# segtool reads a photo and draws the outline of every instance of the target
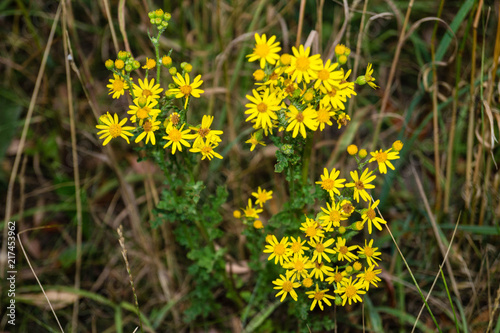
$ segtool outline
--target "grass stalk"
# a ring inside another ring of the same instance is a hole
[[[453,301],[450,294],[442,268],[440,266],[440,271],[443,282],[450,304],[451,307],[453,312],[456,328],[456,332],[459,333],[460,333],[459,327],[458,324],[458,320],[455,309],[453,305]]]

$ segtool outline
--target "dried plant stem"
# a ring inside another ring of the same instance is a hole
[[[438,102],[439,86],[437,78],[437,71],[435,63],[435,42],[438,23],[436,21],[431,40],[431,52],[432,74],[432,97],[433,119],[433,135],[434,157],[435,179],[435,211],[439,211],[441,207],[441,195],[442,197],[441,180],[440,154],[439,143],[439,131],[438,108]],[[440,18],[445,0],[441,0],[437,17]]]
[[[118,52],[120,48],[119,47],[118,41],[116,35],[113,22],[111,15],[111,13],[109,7],[109,0],[103,0],[104,7],[105,9],[106,15],[109,25],[112,38],[114,47],[115,47],[115,51]]]
[[[133,279],[128,260],[127,255],[127,251],[125,245],[125,241],[123,235],[123,226],[121,225],[117,228],[117,232],[119,236],[119,242],[122,249],[122,251],[121,252],[125,262],[128,274],[134,297],[135,304],[139,320],[140,328],[141,332],[145,332],[143,330],[141,315],[139,307],[138,300],[134,284]]]
[[[305,0],[301,0],[299,12],[299,19],[297,31],[297,36],[296,40],[295,47],[298,48],[301,42],[302,29],[305,11],[305,5],[306,1]]]
[[[62,23],[63,41],[65,60],[66,84],[67,88],[68,108],[70,123],[70,129],[73,167],[74,175],[77,226],[76,247],[75,274],[74,285],[75,290],[79,290],[81,282],[82,247],[82,210],[80,186],[80,179],[76,141],[76,130],[73,104],[72,87],[70,68],[70,64],[73,60],[73,55],[68,44],[69,42],[69,36],[67,28],[69,16],[68,12],[66,8],[65,1],[61,1],[63,10]],[[72,332],[77,332],[78,327],[79,303],[78,299],[73,303],[72,326]]]
[[[6,254],[7,242],[7,230],[8,223],[7,223],[12,215],[12,206],[14,186],[18,171],[22,153],[25,146],[26,138],[38,95],[40,88],[42,79],[44,75],[45,68],[54,37],[55,32],[59,21],[60,14],[62,9],[60,4],[56,13],[54,19],[44,52],[35,85],[28,109],[17,151],[9,181],[7,192],[4,225],[2,247],[1,252]],[[3,278],[6,271],[5,266],[7,262],[7,256],[0,256],[0,278]]]
[[[379,114],[378,120],[376,124],[375,131],[371,147],[372,152],[374,150],[380,134],[382,123],[384,113],[387,106],[392,84],[395,75],[396,69],[399,59],[400,54],[406,37],[405,31],[408,24],[410,15],[414,2],[414,0],[411,0],[408,5],[408,7],[403,25],[395,52],[394,57],[389,74],[386,85]]]

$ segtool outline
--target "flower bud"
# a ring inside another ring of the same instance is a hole
[[[169,22],[171,18],[171,14],[167,12],[165,12],[163,16],[163,19],[168,22],[168,20]]]
[[[335,54],[336,54],[338,58],[339,56],[344,54],[346,49],[345,45],[341,44],[337,44],[335,47]]]
[[[286,53],[285,53],[280,56],[280,60],[281,64],[285,65],[286,66],[290,65],[291,61],[291,55]]]
[[[398,152],[402,150],[403,146],[403,144],[401,140],[398,140],[394,142],[392,146],[392,149]]]
[[[124,68],[125,64],[123,60],[119,59],[117,59],[114,64],[116,69],[120,70]]]
[[[114,68],[114,64],[113,60],[110,59],[106,60],[105,65],[105,66],[108,70],[112,70]]]
[[[156,19],[155,17],[154,24],[159,25],[162,23],[162,19],[161,17],[157,17]]]
[[[133,60],[132,66],[134,70],[139,69],[140,67],[140,62],[136,60],[134,62]]]
[[[155,17],[160,18],[162,17],[164,13],[162,9],[158,9],[156,10],[155,11]]]
[[[125,64],[125,69],[127,72],[131,72],[133,70],[133,66],[131,64],[127,64],[126,66]]]
[[[356,145],[352,144],[348,146],[347,149],[348,154],[352,156],[356,154],[358,151],[358,147]]]
[[[183,68],[184,71],[188,73],[190,73],[192,71],[193,67],[190,63],[186,63]]]
[[[366,149],[361,149],[358,154],[358,156],[362,159],[366,157],[367,156],[367,152]]]
[[[240,210],[234,210],[233,213],[233,217],[237,219],[241,218],[241,214]]]
[[[263,80],[265,76],[265,72],[261,69],[257,69],[253,74],[254,79],[257,81],[261,81]]]
[[[338,230],[338,231],[340,234],[344,234],[346,232],[346,228],[344,226],[340,226]]]
[[[169,73],[173,76],[177,73],[177,71],[176,67],[172,67],[169,69]]]
[[[155,12],[154,11],[150,11],[149,13],[148,11],[148,16],[150,19],[154,19],[155,17]]]
[[[337,60],[338,60],[339,65],[344,65],[347,61],[347,56],[345,55],[340,55]]]
[[[311,102],[313,100],[314,96],[312,92],[308,91],[303,95],[303,99],[307,102]]]
[[[342,298],[339,296],[335,296],[335,305],[340,306],[342,305]]]
[[[138,106],[142,108],[143,107],[147,104],[147,98],[143,96],[142,96],[138,98]]]
[[[264,228],[263,224],[261,220],[255,220],[253,224],[254,228],[256,229],[260,229]]]
[[[162,65],[168,68],[172,65],[172,58],[169,56],[165,56],[167,55],[163,56],[161,61]]]

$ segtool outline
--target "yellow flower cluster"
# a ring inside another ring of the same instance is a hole
[[[258,134],[263,131],[266,136],[276,128],[280,131],[291,132],[293,139],[299,135],[306,138],[308,132],[323,131],[326,126],[345,126],[350,121],[350,117],[344,112],[346,100],[356,95],[355,84],[368,84],[375,89],[372,66],[368,64],[367,73],[354,82],[348,81],[351,71],[340,68],[345,62],[340,61],[348,56],[350,52],[344,45],[338,45],[337,62],[333,62],[329,59],[324,63],[319,54],[311,55],[311,49],[302,45],[298,48],[292,47],[292,54],[278,54],[281,50],[275,36],[267,39],[266,35],[255,34],[256,43],[252,53],[247,56],[250,62],[259,61],[261,67],[253,73],[257,88],[252,90],[252,94],[246,96],[249,102],[246,106],[246,121],[252,123],[257,133],[252,134],[251,138],[246,142],[251,144],[251,151],[258,144],[265,144],[257,138],[263,134]]]
[[[192,65],[185,62],[181,63],[179,73],[172,62],[171,51],[167,54],[160,57],[159,50],[158,38],[168,25],[171,15],[159,9],[149,13],[150,22],[156,25],[159,31],[158,36],[150,38],[157,51],[157,59],[147,58],[142,68],[146,70],[145,79],[138,79],[137,84],[133,82],[132,72],[141,68],[140,62],[134,59],[129,52],[120,51],[116,60],[106,60],[105,67],[114,73],[107,86],[111,95],[115,99],[125,96],[125,92],[129,92],[133,104],[129,106],[128,114],[131,122],[136,126],[125,126],[128,118],[119,119],[116,113],[113,117],[108,113],[100,117],[98,126],[100,139],[104,139],[103,145],[108,144],[113,138],[122,137],[129,143],[129,137],[133,137],[135,144],[143,141],[147,144],[155,145],[158,141],[173,154],[185,147],[192,153],[200,153],[202,159],[223,158],[214,149],[220,144],[223,131],[210,129],[214,118],[210,115],[204,115],[200,124],[191,126],[185,121],[190,97],[199,98],[204,91],[200,88],[203,82],[200,74],[191,80]],[[160,76],[162,68],[158,63],[167,68],[173,82],[169,84],[169,89],[163,94],[164,89],[160,87]],[[183,108],[179,108],[173,105],[172,100],[184,98]],[[156,78],[148,78],[149,71],[156,69]]]
[[[233,216],[236,218],[243,218],[245,223],[253,222],[251,223],[255,229],[260,229],[264,228],[264,226],[259,215],[259,214],[263,212],[263,206],[265,203],[273,198],[273,191],[264,190],[259,186],[256,192],[252,192],[251,195],[256,199],[253,203],[251,198],[248,199],[248,203],[246,207],[240,210],[234,211]]]
[[[288,294],[295,302],[298,297],[296,289],[302,287],[306,289],[305,293],[312,301],[310,308],[311,312],[317,304],[322,311],[325,305],[331,306],[331,300],[342,306],[362,301],[362,295],[366,293],[371,286],[377,287],[377,283],[382,280],[378,277],[382,270],[377,268],[381,253],[373,245],[374,239],[365,239],[364,245],[353,244],[352,239],[366,227],[370,236],[374,228],[381,230],[386,221],[377,215],[377,210],[380,200],[374,200],[368,191],[376,187],[372,183],[376,177],[367,165],[373,162],[378,163],[378,169],[382,175],[387,172],[387,167],[394,169],[390,161],[399,158],[399,152],[403,147],[402,141],[396,141],[390,149],[371,152],[368,160],[355,156],[360,174],[357,169],[350,172],[350,181],[340,177],[340,170],[325,168],[317,183],[331,198],[314,218],[305,217],[300,226],[301,235],[296,238],[286,236],[278,240],[275,235],[268,235],[266,239],[267,244],[263,252],[269,254],[268,260],[273,260],[287,271],[272,283],[279,292],[275,295],[283,302]],[[347,150],[350,155],[358,153],[358,147],[352,144]]]

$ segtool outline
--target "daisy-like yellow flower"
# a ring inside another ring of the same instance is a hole
[[[116,74],[113,74],[114,78],[109,80],[110,84],[106,85],[109,89],[109,94],[113,94],[111,98],[116,99],[124,95],[125,90],[129,89],[129,87],[127,83],[120,76]]]
[[[219,136],[223,134],[223,131],[219,130],[215,130],[209,129],[213,121],[214,117],[209,115],[204,115],[201,124],[197,127],[190,127],[190,129],[194,131],[194,135],[195,140],[193,146],[197,145],[203,140],[207,140],[211,142],[217,143],[221,141]]]
[[[339,237],[338,236],[336,245],[335,250],[338,254],[338,259],[339,261],[346,260],[350,262],[359,258],[358,257],[357,255],[351,252],[355,250],[359,247],[356,245],[350,246],[346,246],[346,239]]]
[[[353,283],[352,276],[345,283],[335,290],[335,293],[342,294],[341,297],[343,301],[341,306],[343,306],[348,302],[350,306],[354,301],[354,303],[363,301],[359,295],[367,293],[363,290],[363,285],[357,278]]]
[[[284,268],[291,271],[297,278],[307,278],[309,275],[308,269],[312,269],[314,267],[314,263],[310,261],[309,257],[305,257],[299,254],[299,255],[294,256],[290,256],[289,261],[289,262],[284,264]]]
[[[174,81],[178,88],[168,89],[167,94],[171,95],[175,94],[175,98],[180,98],[185,97],[184,110],[187,106],[190,95],[196,98],[200,98],[200,94],[204,93],[204,90],[198,88],[202,85],[203,81],[201,78],[201,74],[195,77],[192,83],[190,81],[189,73],[185,73],[184,78],[180,73],[176,73],[176,77],[172,77]]]
[[[381,260],[379,256],[381,255],[381,252],[377,252],[378,248],[377,247],[373,247],[373,238],[368,244],[366,238],[365,241],[365,245],[362,249],[360,246],[360,251],[358,251],[358,255],[363,256],[365,257],[367,262],[369,266],[378,266],[378,263],[374,260]]]
[[[286,277],[280,274],[280,278],[272,282],[276,285],[273,289],[281,289],[276,295],[276,297],[282,295],[280,302],[284,300],[288,294],[296,301],[298,296],[294,288],[298,288],[301,284],[298,282],[294,282],[297,276],[290,271],[286,271]]]
[[[347,126],[348,122],[351,120],[350,116],[345,113],[346,112],[342,112],[337,115],[337,119],[338,129],[342,128],[340,127],[343,126]]]
[[[363,223],[368,222],[368,230],[370,235],[372,232],[372,223],[378,230],[382,230],[381,224],[386,224],[387,222],[381,218],[376,215],[375,209],[378,205],[380,202],[380,200],[378,200],[369,205],[369,206],[367,210],[362,215]]]
[[[193,148],[192,148],[188,151],[195,153],[201,153],[202,155],[202,159],[203,161],[206,157],[210,160],[215,157],[219,159],[223,159],[222,155],[221,155],[215,151],[214,152],[214,148],[218,146],[218,144],[214,142],[209,140],[205,141],[201,140],[197,145],[193,144]]]
[[[152,119],[160,113],[160,109],[155,108],[158,104],[157,100],[152,98],[151,96],[146,98],[142,96],[142,97],[137,98],[133,101],[134,105],[129,106],[130,110],[126,112],[132,115],[131,120],[134,123],[138,121],[141,127],[146,119]]]
[[[354,187],[354,198],[359,204],[359,199],[360,195],[364,201],[369,201],[370,197],[366,190],[367,189],[372,189],[376,187],[369,183],[373,181],[376,177],[375,175],[372,175],[373,171],[369,171],[367,167],[359,178],[357,170],[351,171],[350,174],[353,180],[353,182],[345,184],[346,187]]]
[[[270,191],[262,190],[260,186],[259,185],[257,192],[253,192],[251,195],[255,197],[257,200],[256,199],[256,204],[259,204],[261,208],[262,207],[264,203],[272,198],[273,191]]]
[[[374,71],[371,63],[368,63],[368,65],[365,74],[363,78],[364,82],[374,89],[376,89],[380,87],[378,86],[374,83],[375,79],[372,75]]]
[[[259,218],[258,214],[262,212],[264,210],[260,209],[254,208],[252,202],[250,198],[249,197],[247,207],[244,209],[243,210],[245,217],[249,218],[253,218],[257,219]]]
[[[147,145],[148,144],[150,140],[153,145],[157,144],[156,143],[156,138],[154,132],[159,129],[159,127],[161,123],[160,121],[156,121],[156,117],[154,117],[151,121],[147,120],[142,124],[143,131],[135,140],[136,143],[140,142],[144,137]]]
[[[168,140],[168,141],[163,148],[166,148],[172,145],[172,154],[175,154],[176,150],[182,151],[182,146],[188,147],[192,146],[185,140],[193,138],[189,133],[190,129],[183,130],[184,124],[180,127],[182,128],[178,129],[171,123],[169,123],[167,129],[166,127],[166,132],[167,136],[163,136],[162,138]]]
[[[381,273],[382,271],[381,269],[377,270],[374,270],[375,266],[371,265],[368,269],[366,268],[364,269],[364,273],[361,273],[356,276],[361,280],[359,281],[368,292],[370,285],[370,284],[376,287],[378,287],[377,282],[379,282],[382,280],[376,275]]]
[[[347,275],[348,275],[346,271],[338,272],[338,266],[336,266],[335,272],[332,273],[332,275],[325,279],[327,280],[324,280],[330,284],[335,284],[337,289],[341,287],[339,286],[343,283],[348,281],[347,279]]]
[[[143,80],[139,79],[138,81],[140,86],[133,84],[133,93],[135,98],[145,97],[146,98],[150,97],[155,100],[160,98],[160,94],[163,90],[163,88],[160,88],[160,84],[155,84],[155,80],[153,79],[149,80],[149,82],[147,78]]]
[[[128,131],[136,129],[131,126],[124,126],[128,119],[126,117],[120,121],[116,113],[112,116],[108,113],[104,115],[99,118],[103,124],[96,125],[96,128],[101,130],[96,134],[101,136],[98,138],[101,139],[105,138],[103,146],[107,145],[113,138],[121,137],[125,139],[130,144],[128,137],[134,135]]]
[[[327,232],[331,230],[333,225],[334,228],[335,227],[340,227],[340,221],[344,220],[348,220],[346,216],[342,215],[342,209],[339,202],[338,203],[332,202],[332,203],[331,207],[327,201],[327,209],[321,207],[321,209],[326,215],[319,217],[320,220],[324,220],[326,222],[321,226],[323,226],[325,231]]]
[[[345,74],[343,69],[341,69],[342,73],[344,73],[343,75],[343,79],[341,80],[340,87],[343,93],[347,98],[351,98],[353,94],[354,95],[358,95],[357,94],[354,89],[355,85],[355,82],[351,82],[347,81],[350,75],[351,71],[351,69],[349,69]]]
[[[308,83],[313,79],[317,79],[317,72],[322,69],[322,61],[319,54],[309,56],[311,50],[310,47],[304,50],[304,46],[300,45],[298,51],[296,47],[292,47],[293,56],[292,57],[290,66],[285,72],[291,74],[291,79],[296,80],[298,84],[304,79],[305,82]]]
[[[255,88],[252,92],[254,96],[246,95],[247,98],[251,103],[246,104],[245,107],[248,108],[244,113],[249,115],[245,121],[250,121],[254,120],[256,123],[256,128],[261,128],[265,129],[272,128],[273,126],[272,120],[277,120],[276,111],[280,110],[281,107],[279,103],[274,94],[271,94],[270,90],[266,90],[263,95],[260,95]]]
[[[260,36],[257,33],[254,35],[256,43],[252,54],[246,56],[249,58],[248,61],[251,62],[258,60],[260,61],[260,67],[264,69],[266,62],[273,65],[280,59],[278,52],[282,49],[279,46],[280,42],[275,42],[276,36],[272,36],[267,40],[265,33]]]
[[[340,202],[341,212],[343,216],[348,217],[353,213],[355,209],[351,202],[349,200],[345,200],[345,199]]]
[[[316,261],[321,264],[323,257],[326,261],[331,262],[331,260],[328,255],[327,253],[334,254],[336,250],[328,248],[330,246],[334,243],[334,239],[332,238],[328,239],[325,243],[323,238],[317,241],[313,239],[307,243],[312,247],[313,248],[314,248],[313,254],[312,261]]]
[[[338,86],[343,78],[343,72],[339,70],[335,71],[338,66],[338,63],[331,64],[331,60],[329,58],[327,61],[317,73],[317,79],[314,85],[314,89],[318,89],[320,85],[323,85],[327,90],[331,90],[333,86]]]
[[[340,170],[336,170],[334,167],[330,173],[328,172],[327,168],[324,168],[324,175],[321,175],[321,181],[317,181],[316,184],[320,184],[322,188],[323,189],[329,192],[330,196],[333,198],[334,193],[338,195],[340,195],[340,191],[337,189],[345,187],[344,186],[343,182],[347,181],[345,180],[347,179],[337,179],[340,173]]]
[[[315,307],[317,303],[319,307],[322,311],[324,310],[323,303],[324,302],[329,306],[331,306],[331,301],[330,303],[329,299],[335,299],[335,297],[331,295],[326,294],[329,290],[330,289],[320,290],[318,284],[316,284],[316,290],[307,292],[305,293],[309,296],[308,297],[313,299],[313,301],[311,305],[310,310],[311,312]]]
[[[320,282],[324,280],[324,276],[330,276],[333,271],[333,267],[327,266],[324,262],[318,263],[320,262],[316,261],[312,270],[310,273],[310,277],[314,277],[316,279],[320,278]]]
[[[257,132],[253,132],[255,133],[252,133],[250,139],[244,142],[251,144],[250,152],[251,151],[253,151],[258,144],[263,145],[261,146],[266,146],[266,144],[262,141],[260,141],[257,137]]]
[[[320,105],[316,113],[320,131],[323,131],[326,125],[332,126],[333,124],[331,120],[331,117],[335,115],[335,113],[332,109],[330,105],[328,103],[320,102]]]
[[[283,237],[279,243],[275,235],[272,235],[271,239],[267,242],[270,244],[265,246],[264,253],[271,253],[267,260],[275,259],[275,264],[279,262],[282,267],[284,263],[288,261],[289,251],[289,247],[290,243],[288,241],[288,237]]]
[[[324,237],[324,230],[319,228],[321,227],[320,226],[318,222],[312,219],[308,218],[306,218],[306,222],[302,223],[301,226],[300,230],[304,232],[307,238],[308,236],[311,241],[313,239],[317,241],[320,239],[318,238]]]
[[[148,70],[152,69],[156,67],[156,61],[154,59],[146,58],[146,62],[144,66],[141,68],[145,69],[149,69]]]
[[[291,240],[291,246],[290,251],[291,249],[291,255],[295,256],[304,254],[304,251],[309,249],[309,247],[305,246],[304,245],[306,241],[307,240],[301,241],[300,235],[296,240],[292,235]]]
[[[381,148],[380,151],[371,152],[369,153],[373,156],[372,157],[369,161],[370,162],[374,162],[375,160],[378,164],[379,170],[381,174],[386,174],[387,172],[387,167],[391,168],[392,170],[396,170],[390,161],[390,160],[394,160],[399,159],[399,152],[395,151],[391,151],[392,149],[390,148],[384,152]]]
[[[304,111],[299,111],[294,105],[290,105],[288,110],[287,115],[289,122],[286,131],[293,131],[292,135],[294,139],[300,131],[303,138],[306,138],[306,127],[313,131],[315,131],[319,125],[317,119],[316,120],[317,115],[315,111],[312,106],[307,107]]]

